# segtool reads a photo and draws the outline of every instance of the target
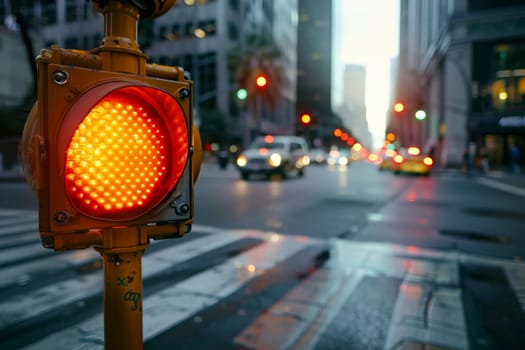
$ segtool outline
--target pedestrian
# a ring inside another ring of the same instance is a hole
[[[510,153],[511,171],[514,173],[518,173],[520,172],[520,168],[519,163],[521,153],[519,148],[515,143],[511,143],[510,146]]]

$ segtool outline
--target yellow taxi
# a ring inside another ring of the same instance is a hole
[[[434,162],[431,157],[422,153],[419,147],[411,146],[413,147],[404,148],[400,149],[398,153],[393,158],[393,172],[396,174],[404,173],[405,174],[411,174],[428,176],[430,173]]]
[[[393,170],[394,166],[393,156],[394,157],[398,153],[394,150],[386,150],[382,155],[379,162],[378,166],[378,170],[380,171],[389,170]]]

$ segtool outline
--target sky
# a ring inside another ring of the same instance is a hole
[[[334,54],[333,59],[333,71],[332,80],[334,84],[333,98],[334,105],[340,104],[342,99],[341,94],[343,69],[346,64],[361,64],[366,66],[366,100],[368,125],[373,137],[374,146],[377,147],[383,142],[386,123],[386,113],[389,108],[391,59],[398,55],[399,0],[333,0],[334,16],[333,45]]]

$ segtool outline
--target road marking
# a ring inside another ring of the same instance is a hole
[[[476,182],[477,182],[483,185],[494,188],[499,190],[525,197],[525,189],[519,187],[513,186],[496,181],[490,179],[484,178],[476,178]]]
[[[0,304],[1,313],[0,318],[0,327],[4,327],[21,322],[30,318],[76,301],[91,297],[103,291],[103,273],[94,273],[63,281],[47,286],[38,289],[26,294],[18,296],[13,299],[4,299]],[[239,239],[237,235],[232,234],[212,237],[206,236],[164,249],[149,255],[146,253],[142,260],[143,277],[154,275],[171,266],[199,255],[203,254],[203,250],[211,250]],[[35,248],[43,248],[35,246]]]
[[[273,239],[274,235],[265,235],[270,237],[266,242],[238,256],[229,259],[224,263],[180,282],[144,299],[143,306],[143,336],[145,341],[176,325],[197,312],[216,303],[237,290],[254,278],[262,274],[284,260],[315,242],[311,239],[283,236],[278,239]],[[103,349],[103,315],[99,314],[81,323],[53,334],[33,344],[25,349],[37,349],[41,350],[62,348]],[[173,251],[168,254],[165,250],[158,253],[159,261],[167,256],[178,256]],[[224,231],[210,237],[210,243],[227,234]],[[252,272],[246,269],[247,264],[253,264],[257,268]],[[235,240],[240,238],[239,234],[230,233],[230,239]],[[183,248],[181,252],[188,251],[185,259],[189,259],[191,249]],[[211,249],[209,244],[204,244],[200,241],[199,245]],[[196,239],[187,243],[197,244]],[[151,263],[150,268],[158,269]],[[198,254],[203,254],[200,249]]]
[[[389,349],[409,340],[461,349],[468,348],[458,269],[460,263],[474,263],[502,267],[525,313],[525,265],[521,262],[386,243],[362,242],[332,239],[331,256],[326,265],[303,281],[274,304],[267,313],[239,333],[234,341],[248,348],[277,348],[290,346],[294,349],[312,349],[342,306],[365,276],[398,278],[402,281],[384,348]],[[247,237],[258,238],[265,241],[261,245],[208,270],[202,272],[144,299],[143,307],[144,341],[151,339],[233,293],[254,278],[263,274],[280,262],[319,240],[296,236],[286,236],[254,230],[230,230],[194,225],[193,231],[207,235],[149,254],[147,250],[143,260],[143,277],[149,277],[196,256],[204,256],[213,249]],[[80,301],[102,291],[102,277],[100,273],[92,273],[45,287],[0,302],[0,327],[10,326],[75,301]],[[72,252],[54,253],[52,257],[1,269],[0,287],[16,283],[21,284],[39,271],[72,268],[101,258],[93,249],[85,249]],[[98,315],[42,339],[27,348],[41,350],[62,348],[103,349],[103,314]],[[0,222],[10,215],[27,215],[27,211],[0,211]],[[35,253],[32,249],[17,251],[21,258]],[[262,332],[255,327],[274,328],[273,332]],[[256,267],[253,273],[245,268],[251,264]],[[261,336],[255,343],[254,336]],[[40,251],[48,251],[38,245]]]
[[[21,224],[9,226],[0,227],[0,236],[6,235],[10,235],[18,233],[33,232],[35,233],[35,236],[39,236],[39,232],[38,225],[35,221],[35,223],[31,223]]]
[[[437,275],[418,282],[411,281],[413,276],[410,271],[400,287],[384,349],[395,349],[406,341],[417,341],[423,344],[430,344],[459,349],[468,349],[469,346],[465,319],[463,313],[463,306],[461,296],[462,291],[459,285],[451,286],[440,286],[436,281]]]

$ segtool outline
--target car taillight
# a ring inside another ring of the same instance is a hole
[[[394,155],[393,159],[395,163],[399,164],[403,162],[404,158],[400,155],[399,154],[395,156]]]
[[[433,159],[430,157],[428,156],[423,158],[423,163],[428,166],[432,166],[433,164]]]

